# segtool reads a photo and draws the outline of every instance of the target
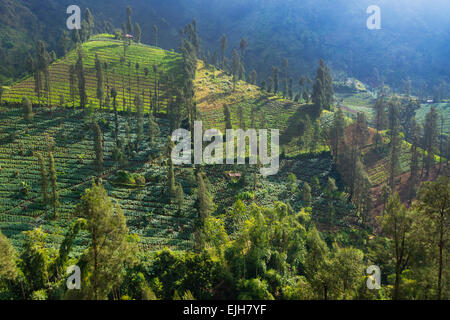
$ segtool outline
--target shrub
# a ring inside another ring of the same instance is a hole
[[[246,192],[242,192],[238,194],[237,199],[240,200],[253,200],[255,198],[255,194],[253,192],[245,191]]]
[[[136,185],[140,186],[144,186],[146,182],[146,180],[144,176],[142,175],[137,174],[135,175],[134,176],[134,180],[135,178]]]
[[[20,189],[19,189],[21,194],[27,196],[30,191],[30,187],[27,182],[22,181],[20,185]]]
[[[63,94],[60,94],[59,101],[60,106],[64,106],[65,103],[65,99]]]
[[[23,109],[24,113],[24,118],[27,122],[31,122],[33,119],[34,115],[32,109],[32,105],[30,101],[27,97],[23,97],[22,102]]]
[[[115,182],[125,184],[135,184],[136,182],[132,174],[127,171],[121,170],[119,171],[118,171],[115,178]]]
[[[40,289],[42,290],[35,291],[32,293],[31,298],[33,300],[47,300],[48,296],[47,297],[47,293],[45,289]]]
[[[14,130],[10,132],[8,136],[8,141],[12,143],[13,142],[14,142],[16,138],[16,134],[15,130]]]

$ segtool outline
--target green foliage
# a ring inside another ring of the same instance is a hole
[[[425,118],[424,129],[424,148],[427,152],[427,156],[425,161],[426,175],[429,176],[431,168],[434,164],[434,156],[437,152],[437,147],[438,127],[437,123],[438,119],[438,115],[435,107],[432,107],[429,113],[428,112]]]
[[[57,215],[56,209],[59,205],[58,197],[59,198],[57,187],[57,177],[55,165],[54,157],[52,152],[49,152],[49,164],[50,182],[52,190],[51,197],[51,201],[53,208],[53,218],[57,218]]]
[[[83,52],[81,47],[78,47],[77,51],[78,57],[78,58],[76,62],[75,68],[78,80],[78,91],[80,102],[80,108],[85,108],[87,101],[86,84],[84,68],[83,61]]]
[[[44,240],[46,236],[42,229],[39,228],[34,230],[25,232],[26,237],[21,255],[20,267],[26,279],[27,287],[31,292],[47,288],[49,277],[48,269],[51,262],[50,260],[49,253],[44,244]]]
[[[363,273],[365,268],[364,260],[364,255],[362,251],[349,247],[351,248],[346,248],[338,249],[333,258],[334,275],[337,279],[337,297],[340,299],[352,299],[356,295],[355,291]]]
[[[414,215],[414,222],[412,228],[413,239],[420,244],[424,244],[423,256],[423,260],[419,258],[416,261],[414,278],[419,277],[418,282],[422,288],[426,297],[429,293],[425,284],[431,282],[432,292],[435,293],[434,298],[439,300],[448,298],[447,290],[448,286],[448,274],[445,270],[449,255],[449,249],[448,247],[449,237],[450,201],[449,203],[450,187],[449,178],[446,176],[440,176],[436,182],[427,182],[422,185],[418,193],[418,200],[415,207],[417,211]],[[430,274],[427,276],[421,271],[425,264],[425,268],[430,270]]]
[[[86,219],[87,224],[86,228],[89,233],[90,241],[89,247],[80,259],[80,261],[83,266],[82,270],[83,286],[80,292],[80,297],[87,299],[105,299],[111,291],[114,286],[120,284],[123,276],[123,269],[125,264],[133,265],[135,258],[135,241],[129,237],[124,214],[120,207],[111,201],[102,185],[93,183],[92,187],[87,189],[76,210],[77,214]]]
[[[175,292],[185,292],[190,291],[195,298],[199,299],[206,299],[211,298],[211,289],[224,280],[217,262],[213,261],[209,255],[205,252],[200,254],[190,252],[178,253],[166,249],[156,253],[153,259],[149,276],[151,277],[152,288],[159,298],[164,299],[173,299]]]
[[[299,190],[297,178],[294,173],[290,173],[287,179],[287,181],[290,191],[295,194],[299,193],[300,190]]]
[[[325,193],[327,196],[327,197],[332,199],[335,195],[338,189],[336,185],[336,181],[332,178],[329,177],[326,185],[324,189]]]
[[[16,264],[17,262],[17,254],[8,239],[0,232],[0,285],[5,280],[13,280],[17,277],[18,273],[18,269]]]
[[[168,150],[169,158],[168,162],[169,162],[167,187],[168,194],[171,200],[174,200],[176,196],[176,192],[175,177],[172,159],[171,155],[172,151],[173,143],[171,140],[168,142],[169,146]]]
[[[254,193],[249,191],[244,191],[246,192],[240,192],[237,196],[236,198],[239,200],[245,201],[246,200],[253,200],[255,198],[255,194]]]
[[[136,182],[135,175],[127,171],[121,170],[120,170],[116,173],[114,182],[126,185],[132,185],[136,184]]]
[[[128,297],[132,299],[141,300],[157,300],[155,293],[150,289],[143,273],[133,270],[129,270],[125,276],[121,286],[121,293],[126,292]],[[123,294],[121,299],[125,299]]]
[[[211,197],[204,180],[203,173],[199,170],[196,175],[197,175],[197,200],[195,206],[198,213],[194,236],[195,242],[195,247],[199,250],[205,247],[204,231],[205,221],[210,215],[214,209],[214,204]]]
[[[412,249],[412,244],[409,240],[412,223],[412,217],[410,213],[401,202],[398,193],[396,193],[388,199],[385,215],[379,218],[382,230],[385,235],[391,238],[394,244],[395,250],[391,253],[394,260],[395,283],[394,284],[393,299],[400,299],[400,293],[401,273],[407,268],[408,262],[408,258]]]
[[[53,277],[59,276],[60,278],[65,272],[69,258],[69,254],[72,252],[74,245],[74,241],[77,236],[81,230],[87,229],[87,223],[85,219],[80,218],[73,222],[70,226],[65,236],[63,241],[60,246],[59,250],[59,254],[54,263],[53,268]]]
[[[140,43],[141,42],[142,32],[139,24],[137,23],[135,23],[134,31],[135,39],[136,43]]]
[[[45,289],[41,289],[41,290],[34,291],[31,295],[30,299],[33,300],[47,300],[48,298],[48,297],[47,293]]]
[[[104,155],[103,152],[103,140],[102,142],[103,136],[100,127],[97,122],[93,124],[94,142],[94,146],[96,157],[95,163],[98,170],[101,172],[103,168]]]
[[[238,282],[237,286],[240,293],[237,298],[240,300],[273,300],[274,298],[268,290],[268,285],[266,281],[258,279],[251,279],[247,280],[243,279]]]
[[[226,129],[232,129],[231,119],[231,115],[227,105],[225,105],[223,110],[225,119]]]
[[[312,198],[311,193],[311,189],[310,185],[306,182],[304,182],[302,190],[302,200],[307,207],[311,206],[311,202]]]
[[[30,191],[30,187],[26,182],[22,181],[21,181],[19,189],[21,194],[25,196],[27,196],[28,195]]]
[[[223,246],[229,242],[229,238],[226,232],[223,220],[219,218],[209,217],[205,219],[203,234],[204,232],[204,240],[206,244],[206,247],[210,247],[215,248],[217,252],[220,257],[223,250]]]
[[[23,109],[24,113],[24,118],[27,122],[31,122],[32,120],[34,115],[32,109],[32,105],[30,101],[27,97],[23,97],[22,102]]]
[[[137,186],[141,186],[141,187],[145,185],[146,181],[146,180],[145,176],[137,174],[133,174],[135,175],[133,177]]]
[[[182,207],[184,203],[185,197],[185,196],[182,185],[180,183],[176,186],[175,197],[175,201],[177,205],[178,210],[178,214],[181,214]]]
[[[153,144],[155,140],[160,134],[160,130],[159,126],[155,120],[152,114],[149,114],[149,139],[151,144]]]
[[[322,59],[319,61],[319,65],[316,76],[316,81],[314,85],[313,90],[312,99],[314,103],[317,110],[316,112],[320,115],[322,110],[329,110],[333,102],[333,97],[334,93],[331,75],[329,70],[326,66],[324,61]]]
[[[96,53],[95,58],[95,65],[97,81],[97,98],[99,101],[99,105],[101,109],[102,105],[102,104],[104,96],[104,90],[103,77],[102,64],[97,54]]]

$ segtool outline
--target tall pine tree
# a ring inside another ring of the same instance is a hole
[[[313,87],[312,101],[315,105],[318,116],[322,110],[329,110],[333,102],[334,93],[331,75],[329,70],[322,59],[320,59],[318,68],[316,76],[316,81]]]
[[[54,159],[53,154],[52,152],[49,152],[49,164],[50,180],[52,191],[52,199],[51,199],[53,210],[53,218],[57,218],[57,213],[56,209],[59,205],[58,198],[57,181],[57,177],[55,163]]]

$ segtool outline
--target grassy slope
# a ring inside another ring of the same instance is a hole
[[[307,116],[311,117],[313,106],[294,102],[277,95],[263,91],[259,87],[250,84],[244,81],[238,81],[233,92],[233,86],[232,77],[220,70],[215,70],[208,68],[200,61],[198,67],[196,81],[195,80],[197,106],[204,124],[204,128],[218,128],[223,134],[225,131],[225,119],[222,106],[227,105],[230,111],[233,128],[237,129],[240,128],[240,120],[238,114],[238,110],[241,106],[243,112],[245,128],[241,129],[247,129],[251,127],[251,110],[254,109],[255,129],[278,129],[280,133],[280,142],[288,156],[294,156],[307,151],[298,149],[298,136],[301,132],[301,128],[299,122]],[[326,145],[321,145],[317,151],[322,151],[327,149]]]
[[[96,97],[97,83],[95,64],[95,54],[97,53],[101,62],[108,62],[108,71],[104,73],[104,86],[115,87],[118,94],[117,98],[119,111],[123,109],[123,99],[125,91],[126,104],[134,106],[133,101],[136,94],[144,92],[144,102],[145,110],[148,110],[150,103],[150,96],[154,90],[155,79],[165,79],[168,75],[172,75],[178,84],[182,81],[181,68],[181,58],[179,54],[141,44],[133,44],[128,48],[125,62],[122,66],[119,59],[123,54],[123,43],[108,37],[97,36],[93,40],[83,44],[84,62],[86,81],[87,95],[93,105],[98,107],[99,103]],[[67,105],[72,105],[69,86],[69,66],[76,63],[77,55],[76,50],[72,50],[69,54],[53,63],[50,67],[51,99],[51,105],[58,105],[62,94]],[[28,77],[24,81],[20,81],[4,92],[4,100],[10,102],[20,102],[23,96],[27,96],[36,104],[37,99],[34,89],[34,77]],[[166,81],[161,81],[160,90],[165,93]],[[161,105],[166,105],[167,96],[162,95]],[[153,65],[158,66],[158,74],[153,73]],[[144,71],[146,67],[150,70],[149,75],[145,76]],[[75,105],[79,104],[78,95],[76,95]],[[139,68],[136,73],[135,63],[139,63]],[[76,92],[78,92],[78,87],[76,82]],[[127,63],[131,63],[129,68]],[[127,90],[131,87],[131,92]]]
[[[201,113],[202,120],[206,122],[206,126],[210,128],[217,128],[223,131],[225,130],[225,120],[223,112],[223,105],[229,105],[233,127],[239,128],[239,119],[237,115],[237,108],[242,105],[244,116],[244,121],[247,128],[250,126],[250,118],[251,108],[255,107],[255,126],[260,129],[263,115],[265,119],[265,128],[270,128],[279,129],[282,133],[286,128],[289,117],[293,115],[301,105],[261,91],[258,87],[243,81],[238,81],[234,90],[231,76],[220,70],[213,70],[204,66],[200,60],[198,68],[196,82],[196,97],[198,109]]]
[[[339,101],[339,104],[346,115],[350,117],[356,117],[356,112],[364,112],[366,115],[368,120],[371,121],[373,116],[372,107],[375,101],[374,97],[368,92],[356,92],[354,93],[341,94],[336,94],[337,101]]]

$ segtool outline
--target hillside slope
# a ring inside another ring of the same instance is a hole
[[[304,122],[307,118],[311,120],[316,120],[315,106],[311,104],[301,103],[282,97],[280,93],[275,95],[245,81],[237,81],[236,86],[233,91],[233,81],[231,76],[222,70],[218,70],[199,61],[195,82],[195,95],[197,106],[204,128],[215,128],[225,133],[225,122],[224,107],[227,106],[230,112],[231,122],[234,129],[278,129],[280,134],[280,143],[285,154],[292,157],[310,151],[301,149],[301,138],[304,132]],[[324,141],[320,141],[315,152],[319,152],[329,150]]]
[[[76,60],[76,52],[72,51],[67,56],[51,64],[52,101],[59,101],[58,95],[63,94],[66,100],[65,105],[50,109],[45,106],[34,108],[34,120],[28,124],[24,119],[21,107],[15,104],[25,94],[37,103],[33,88],[33,78],[29,77],[14,85],[5,95],[5,101],[11,103],[2,108],[0,114],[0,204],[0,229],[18,246],[22,245],[23,232],[40,226],[48,235],[48,243],[55,247],[62,240],[66,227],[74,217],[74,209],[85,189],[89,187],[93,178],[102,180],[110,196],[120,204],[126,215],[129,228],[141,238],[141,245],[151,251],[166,246],[176,249],[186,249],[192,245],[192,229],[195,216],[195,178],[192,166],[175,167],[176,182],[182,184],[185,196],[181,210],[166,196],[167,166],[166,143],[169,133],[166,119],[157,119],[162,133],[151,146],[146,138],[124,163],[114,162],[114,116],[112,112],[97,112],[90,118],[78,108],[73,109],[69,96],[67,67]],[[222,214],[230,208],[237,199],[269,206],[278,200],[288,202],[298,211],[303,205],[298,189],[306,182],[313,184],[313,207],[321,208],[313,218],[331,230],[356,223],[351,206],[344,200],[335,200],[336,213],[329,217],[320,186],[312,183],[317,177],[323,186],[329,177],[335,177],[330,155],[325,153],[316,158],[293,158],[281,161],[279,175],[265,179],[259,176],[255,185],[250,177],[257,168],[240,166],[218,166],[205,168],[210,182],[211,193],[218,205],[215,214]],[[231,77],[218,69],[214,74],[199,61],[196,83],[196,100],[201,119],[205,121],[205,127],[224,129],[223,106],[229,105],[233,126],[239,128],[238,108],[242,106],[245,126],[250,127],[251,109],[255,114],[255,127],[279,129],[286,142],[290,142],[289,137],[300,134],[299,122],[310,113],[312,105],[302,105],[264,91],[243,81],[239,81],[234,92],[231,86]],[[118,107],[122,110],[122,90],[131,84],[131,93],[125,92],[126,104],[138,89],[147,93],[154,90],[155,73],[151,67],[155,63],[164,75],[173,75],[180,81],[181,59],[179,55],[156,48],[134,44],[127,50],[127,59],[131,64],[120,65],[120,56],[123,50],[122,43],[102,36],[83,45],[87,78],[88,95],[93,105],[97,106],[94,58],[96,52],[102,61],[108,61],[108,85],[118,88]],[[41,153],[47,161],[49,151],[54,152],[59,194],[58,218],[52,218],[52,207],[41,202],[40,171],[37,154]],[[102,172],[96,171],[93,135],[90,124],[93,120],[98,122],[103,132],[105,161]],[[133,143],[136,138],[136,119],[125,112],[119,112],[119,138],[126,143]],[[126,170],[131,174],[145,177],[146,185],[122,185],[115,182],[120,170]],[[238,182],[229,180],[225,173],[230,171],[242,172],[243,178]],[[286,181],[292,172],[297,176],[297,188],[287,185]],[[82,236],[76,240],[77,248],[82,248],[85,241]],[[144,134],[148,138],[148,117],[145,117]],[[149,66],[150,72],[147,78],[143,73],[143,66]],[[133,66],[137,61],[140,65],[137,75]],[[150,101],[147,95],[144,100],[147,111]],[[165,89],[162,85],[160,89],[164,97]],[[299,155],[293,151],[291,156]]]
[[[181,66],[182,60],[179,54],[153,47],[134,43],[127,48],[125,61],[121,61],[124,50],[122,41],[114,40],[111,35],[95,36],[92,41],[82,44],[87,93],[88,98],[94,106],[99,107],[99,102],[96,97],[97,83],[95,64],[95,54],[98,54],[100,61],[108,64],[107,69],[103,67],[105,95],[115,86],[117,93],[118,110],[124,110],[123,101],[134,110],[134,98],[136,94],[140,95],[143,102],[145,111],[149,109],[151,99],[154,95],[156,85],[160,93],[159,104],[163,107],[167,102],[166,90],[169,76],[178,84],[182,81]],[[66,106],[71,106],[73,102],[70,95],[69,74],[69,68],[77,62],[77,50],[72,50],[68,55],[52,63],[50,67],[50,77],[51,95],[49,103],[53,106],[59,105],[60,98],[63,94]],[[37,103],[37,96],[34,90],[34,78],[31,76],[18,82],[5,91],[4,100],[8,102],[20,102],[23,96],[28,96],[33,102]],[[75,104],[79,106],[78,87],[76,82],[76,87]],[[149,69],[146,76],[145,69]],[[44,99],[44,104],[48,103]]]

